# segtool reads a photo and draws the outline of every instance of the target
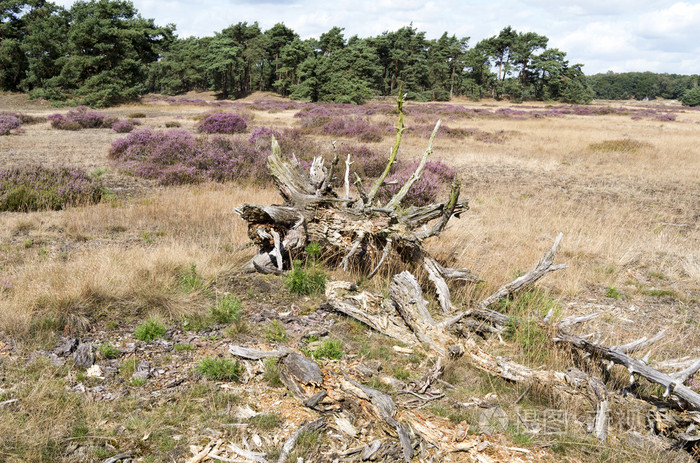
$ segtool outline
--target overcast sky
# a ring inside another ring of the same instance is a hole
[[[604,72],[648,71],[687,74],[700,74],[700,1],[620,0],[579,0],[563,1],[541,0],[476,0],[470,1],[448,0],[357,0],[333,2],[319,0],[132,0],[143,17],[155,19],[157,25],[175,23],[179,37],[210,35],[240,21],[258,22],[264,31],[280,21],[304,38],[317,37],[334,26],[344,27],[345,38],[355,35],[366,38],[412,24],[429,38],[437,38],[446,31],[459,37],[471,37],[470,46],[485,38],[495,35],[508,24],[520,32],[532,31],[550,38],[549,45],[565,51],[571,63],[583,63],[585,74]],[[57,0],[58,4],[68,6],[74,2],[68,0]]]

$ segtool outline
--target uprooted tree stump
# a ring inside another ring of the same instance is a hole
[[[248,233],[259,252],[245,265],[245,270],[279,274],[290,269],[294,258],[302,254],[308,243],[317,242],[326,261],[347,270],[351,266],[359,270],[363,278],[371,279],[389,259],[397,257],[415,268],[423,268],[434,285],[443,314],[442,321],[430,314],[420,286],[410,271],[393,275],[388,298],[359,289],[355,283],[340,281],[327,283],[325,308],[358,320],[372,329],[425,351],[436,359],[433,367],[410,392],[421,397],[438,381],[448,359],[463,356],[475,368],[515,383],[541,386],[564,398],[583,396],[590,400],[596,411],[591,430],[601,442],[606,440],[610,407],[613,402],[645,400],[610,395],[603,381],[572,367],[564,372],[533,369],[493,355],[481,348],[471,333],[483,336],[505,332],[510,317],[492,309],[497,303],[526,289],[549,273],[567,266],[553,263],[562,235],[558,235],[552,247],[530,272],[504,285],[490,296],[465,308],[453,306],[447,280],[480,281],[470,270],[443,267],[423,248],[426,239],[440,235],[450,219],[469,209],[467,201],[459,199],[460,183],[455,179],[446,202],[403,208],[401,204],[411,187],[421,176],[440,125],[438,120],[423,157],[414,173],[391,199],[381,205],[377,196],[396,160],[404,129],[402,103],[399,98],[399,120],[395,143],[384,171],[367,191],[357,175],[354,182],[358,197],[350,196],[350,157],[345,161],[344,194],[338,195],[331,185],[339,160],[337,154],[330,166],[325,166],[321,158],[315,158],[308,174],[295,158],[283,156],[276,141],[272,139],[272,153],[268,159],[268,169],[285,202],[281,205],[259,205],[245,204],[236,210],[249,225]],[[595,315],[571,317],[551,325],[551,313],[540,322],[548,327],[554,342],[585,352],[586,357],[608,369],[617,364],[627,367],[633,385],[636,376],[665,387],[664,399],[672,399],[665,414],[656,420],[667,435],[696,452],[700,435],[700,395],[684,384],[700,369],[700,359],[692,359],[677,372],[665,374],[647,364],[647,357],[637,360],[628,355],[663,339],[663,334],[621,346],[607,347],[570,334],[569,328],[592,319]],[[377,391],[355,384],[355,396],[365,398],[375,406],[375,412],[399,438],[405,461],[411,460],[410,434],[402,423],[394,419],[396,408]],[[287,375],[285,380],[290,390],[312,409],[337,387],[314,381],[300,381],[308,386],[313,384],[314,394],[306,398],[295,375]],[[278,357],[286,369],[293,372],[294,360],[304,359],[288,351],[251,353],[244,348],[232,347],[232,354],[245,358]],[[434,440],[417,423],[410,427],[428,441]],[[670,427],[664,420],[677,424]]]
[[[423,267],[435,285],[443,310],[447,311],[450,303],[446,280],[453,279],[477,282],[478,278],[467,269],[444,268],[424,248],[424,241],[441,233],[451,218],[456,217],[468,209],[468,201],[459,199],[461,183],[454,179],[446,202],[403,208],[402,203],[411,187],[421,176],[440,125],[439,120],[431,135],[428,146],[417,168],[395,195],[382,205],[377,197],[396,161],[404,130],[402,106],[403,100],[398,98],[399,117],[396,139],[385,169],[367,191],[360,177],[355,174],[354,186],[358,196],[350,197],[350,155],[345,162],[344,195],[337,194],[331,185],[339,160],[337,153],[330,166],[325,166],[321,157],[315,158],[308,173],[303,168],[296,158],[283,155],[276,140],[272,139],[272,152],[268,159],[269,171],[284,201],[284,205],[261,205],[245,204],[235,210],[249,224],[248,235],[258,249],[258,253],[246,266],[246,270],[267,273],[280,273],[291,267],[294,257],[302,254],[306,245],[312,242],[319,243],[325,260],[346,270],[351,266],[360,270],[364,277],[371,279],[392,256],[397,256],[404,262]]]

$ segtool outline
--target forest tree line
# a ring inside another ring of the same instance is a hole
[[[603,94],[640,96],[640,92],[626,83],[609,82],[608,74],[585,78],[581,64],[569,64],[565,52],[548,46],[548,37],[532,32],[521,32],[507,26],[496,35],[470,45],[470,38],[444,34],[439,39],[430,39],[411,25],[373,37],[345,36],[343,28],[334,27],[317,38],[304,39],[281,22],[264,31],[257,23],[238,22],[208,37],[178,38],[173,25],[159,26],[151,19],[142,18],[130,0],[79,0],[67,9],[44,0],[14,1],[0,1],[0,90],[24,92],[59,103],[105,106],[132,100],[149,91],[171,95],[194,90],[212,90],[227,98],[241,97],[256,91],[271,91],[297,99],[358,104],[377,96],[395,95],[401,89],[409,99],[446,101],[454,96],[506,98],[514,101],[533,100],[555,100],[573,103],[587,103]],[[675,96],[683,85],[673,78],[674,85],[664,85],[661,91]]]

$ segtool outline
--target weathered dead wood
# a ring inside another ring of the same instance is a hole
[[[564,234],[560,233],[557,237],[553,246],[540,260],[533,270],[498,289],[497,291],[480,303],[480,308],[485,309],[504,298],[511,297],[520,292],[525,288],[530,286],[550,272],[567,268],[566,264],[553,265],[553,260],[556,254],[557,249]]]
[[[283,446],[277,461],[279,463],[285,463],[301,434],[308,432],[313,432],[321,430],[326,426],[326,422],[324,418],[321,418],[305,424],[293,433],[291,437],[287,440]]]
[[[613,348],[591,343],[579,337],[565,333],[559,333],[555,341],[568,343],[572,346],[585,351],[597,358],[610,361],[616,364],[622,365],[627,368],[630,374],[630,384],[634,383],[634,375],[641,376],[649,381],[663,386],[665,389],[664,397],[671,395],[683,400],[691,409],[700,410],[700,395],[685,385],[680,381],[667,374],[662,373],[643,362],[633,358],[620,351]]]
[[[296,158],[283,157],[278,143],[273,138],[271,154],[268,159],[268,169],[286,204],[279,206],[261,206],[246,204],[235,210],[248,224],[250,238],[257,246],[260,252],[246,266],[246,270],[276,273],[291,268],[292,259],[301,252],[309,242],[317,242],[321,247],[324,261],[332,265],[338,265],[346,271],[352,267],[371,279],[393,254],[406,263],[417,266],[424,265],[441,298],[441,305],[446,312],[450,308],[450,296],[446,280],[479,281],[468,269],[454,269],[443,267],[424,250],[423,243],[428,238],[439,235],[452,217],[459,217],[460,213],[468,209],[468,201],[459,201],[460,183],[455,178],[447,201],[420,207],[412,206],[405,209],[402,204],[411,188],[421,176],[432,150],[432,145],[440,125],[439,121],[432,133],[426,150],[416,170],[385,205],[378,203],[377,196],[396,161],[404,129],[402,108],[403,100],[399,98],[399,121],[395,142],[384,170],[368,191],[364,191],[360,177],[355,181],[360,197],[350,198],[349,182],[351,159],[346,160],[344,197],[340,199],[331,186],[332,172],[338,161],[337,151],[332,164],[327,168],[319,157],[315,157],[308,174]],[[373,266],[378,257],[379,263]]]
[[[403,455],[406,462],[409,463],[414,455],[409,430],[401,423],[394,418],[397,412],[396,404],[387,394],[357,382],[345,376],[346,381],[343,385],[346,391],[362,399],[369,400],[374,407],[374,411],[377,416],[383,419],[386,424],[390,426],[397,434],[403,450]]]
[[[280,358],[287,355],[293,351],[285,347],[279,350],[273,351],[265,351],[241,346],[231,345],[229,348],[229,353],[234,356],[248,360],[260,360],[270,358]]]
[[[390,287],[390,293],[396,309],[405,323],[411,330],[419,342],[429,344],[429,349],[435,352],[441,357],[446,357],[445,334],[434,321],[428,310],[419,284],[410,272],[404,271],[394,277]]]

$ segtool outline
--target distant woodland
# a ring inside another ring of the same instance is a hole
[[[225,98],[238,98],[255,91],[271,91],[299,100],[360,104],[374,97],[406,93],[408,99],[423,101],[447,101],[453,96],[506,98],[513,101],[536,100],[588,103],[594,98],[616,99],[681,98],[698,87],[699,76],[635,73],[584,75],[581,64],[568,62],[565,51],[548,47],[549,38],[534,32],[516,31],[508,25],[496,35],[471,44],[471,39],[444,33],[439,39],[430,39],[411,25],[373,37],[346,37],[342,27],[334,27],[317,38],[301,39],[297,33],[280,22],[264,32],[257,23],[240,22],[204,38],[178,38],[175,25],[160,26],[141,16],[131,2],[116,0],[77,1],[68,10],[45,0],[17,1],[0,1],[0,90],[24,92],[60,104],[84,104],[97,107],[119,104],[151,91],[171,95],[197,90],[213,90]]]

